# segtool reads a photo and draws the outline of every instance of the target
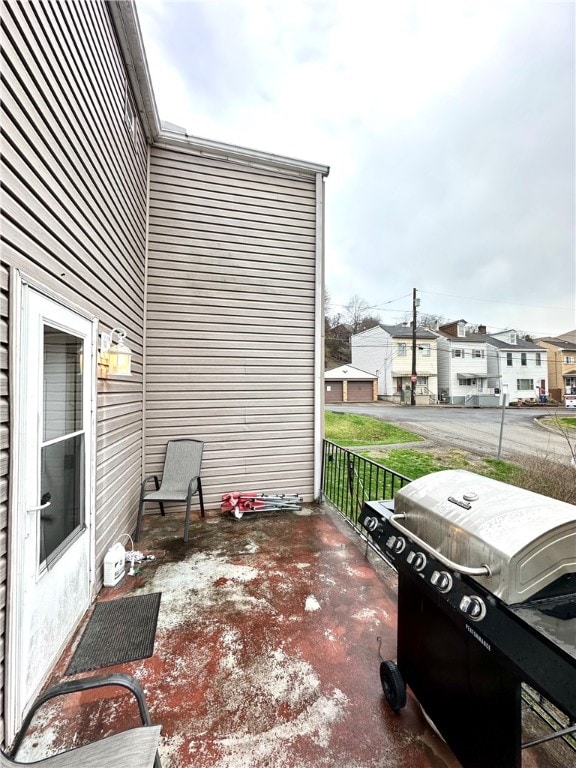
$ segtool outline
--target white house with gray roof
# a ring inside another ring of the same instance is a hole
[[[466,321],[462,319],[442,326],[438,330],[438,375],[439,397],[441,402],[456,404],[487,405],[497,404],[500,390],[496,356],[494,355],[487,338],[484,327],[480,327],[480,333],[471,334],[466,332]]]
[[[512,403],[524,400],[538,400],[541,392],[548,392],[548,367],[547,358],[548,352],[530,339],[521,338],[517,331],[512,329],[496,334],[492,334],[488,337],[494,359],[496,360],[502,388],[508,396],[508,401]]]
[[[351,349],[352,365],[368,372],[375,374],[378,378],[378,395],[380,399],[402,402],[410,402],[412,366],[412,352],[414,340],[416,344],[416,405],[436,403],[438,399],[437,366],[437,334],[423,327],[417,327],[414,335],[411,325],[405,324],[391,326],[380,324],[365,331],[351,336]]]
[[[438,330],[438,376],[440,400],[447,403],[480,406],[500,405],[503,394],[507,395],[508,402],[538,399],[542,387],[547,392],[547,365],[546,352],[529,339],[521,338],[517,331],[509,330],[496,334],[487,335],[485,326],[479,326],[478,333],[466,333],[466,321],[462,319],[442,326]]]

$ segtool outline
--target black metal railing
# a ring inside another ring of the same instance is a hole
[[[354,528],[363,533],[358,523],[358,519],[364,502],[368,500],[393,499],[396,491],[411,481],[411,479],[359,455],[328,440],[323,440],[322,480],[322,494],[346,519]]]

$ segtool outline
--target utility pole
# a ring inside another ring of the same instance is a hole
[[[411,406],[415,406],[416,402],[415,394],[417,378],[416,363],[417,347],[416,342],[417,307],[419,304],[416,294],[416,287],[413,290],[413,308],[412,331],[412,362],[411,385]]]

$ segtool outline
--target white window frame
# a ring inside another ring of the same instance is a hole
[[[518,391],[523,391],[534,390],[534,379],[517,379],[516,383],[516,387]],[[525,382],[528,386],[522,386]]]

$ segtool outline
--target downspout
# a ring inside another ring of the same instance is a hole
[[[325,208],[324,203],[324,176],[320,173],[316,173],[315,252],[315,294],[314,385],[314,462],[313,482],[314,496],[316,501],[321,502],[321,495],[322,443],[324,435],[324,343],[325,339],[324,320],[324,239]]]
[[[147,317],[148,295],[149,248],[149,230],[150,208],[150,171],[151,145],[147,146],[146,195],[145,240],[144,267],[143,325],[142,360],[142,438],[141,479],[145,478],[146,464],[146,430],[147,394]]]

